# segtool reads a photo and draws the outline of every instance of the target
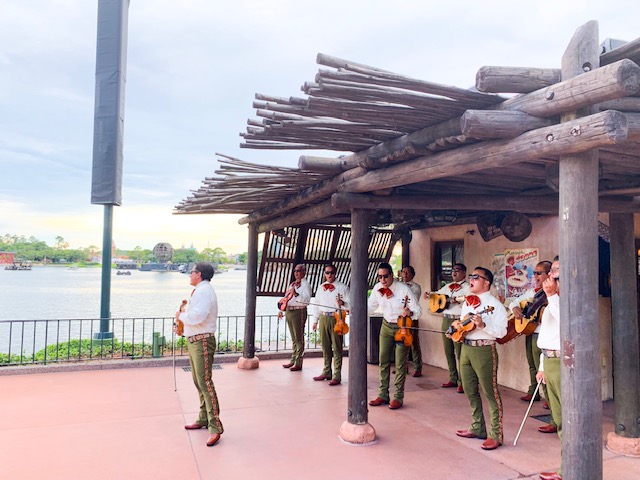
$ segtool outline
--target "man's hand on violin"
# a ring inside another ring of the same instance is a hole
[[[405,316],[410,316],[412,315],[412,311],[407,307],[404,307],[402,311],[402,315]]]
[[[475,314],[471,319],[476,326],[476,328],[480,328],[481,329],[485,327],[486,325],[483,320],[481,315],[477,314]]]
[[[550,277],[548,277],[543,283],[543,289],[545,293],[547,296],[551,296],[557,293],[558,291],[558,285],[554,278]]]

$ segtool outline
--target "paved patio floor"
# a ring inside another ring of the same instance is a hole
[[[262,360],[257,371],[238,370],[235,363],[222,364],[214,373],[225,431],[217,446],[206,448],[206,430],[185,431],[183,425],[194,421],[199,404],[190,373],[179,367],[175,392],[171,367],[114,369],[0,376],[0,479],[225,479],[306,480],[325,479],[335,476],[352,479],[522,479],[537,478],[539,472],[557,468],[560,461],[560,443],[556,435],[536,432],[542,421],[529,417],[516,447],[512,444],[528,405],[518,399],[522,392],[501,388],[504,403],[505,445],[495,451],[482,451],[479,440],[458,438],[454,431],[468,427],[470,415],[466,397],[452,389],[439,388],[446,379],[446,371],[425,366],[423,378],[408,377],[404,408],[393,411],[384,406],[370,407],[369,422],[376,430],[378,439],[372,446],[355,446],[342,443],[337,434],[346,417],[348,382],[336,387],[311,379],[321,371],[322,358],[307,358],[302,372],[290,372],[281,367],[283,360]],[[604,479],[623,480],[640,478],[640,460],[615,454],[604,449]],[[368,365],[369,399],[377,396],[377,366]],[[611,405],[606,405],[602,436],[613,430]],[[535,402],[531,416],[545,415],[540,402]]]

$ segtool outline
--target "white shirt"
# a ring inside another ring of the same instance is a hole
[[[406,284],[412,291],[418,300],[420,300],[421,296],[422,290],[420,285],[413,281],[410,281],[406,282],[401,282]],[[420,317],[414,315],[414,320],[418,320],[419,318]]]
[[[199,334],[206,333],[211,333],[215,334],[217,330],[217,317],[218,311],[217,298],[214,289],[208,280],[202,280],[195,288],[184,312],[179,315],[179,319],[184,323],[184,335],[188,337]]]
[[[537,344],[540,349],[553,350],[561,350],[560,331],[560,306],[559,295],[555,294],[547,297],[548,304],[543,313]],[[544,362],[545,356],[541,354],[539,371],[544,371]]]
[[[294,287],[296,294],[292,299],[287,302],[287,306],[296,307],[307,306],[309,303],[312,296],[311,288],[309,283],[306,279],[302,278],[300,281],[300,287]],[[294,281],[291,285],[293,286],[295,283]]]
[[[493,340],[504,337],[507,332],[507,315],[505,307],[501,304],[499,300],[488,291],[477,295],[481,301],[480,305],[474,308],[465,301],[461,308],[461,320],[470,313],[476,313],[480,312],[488,307],[493,307],[493,311],[481,314],[482,319],[485,324],[484,329],[477,328],[466,334],[465,339],[472,340],[477,340],[484,339]]]
[[[335,280],[333,283],[325,282],[319,286],[314,299],[312,309],[314,314],[328,314],[330,315],[337,310],[349,308],[350,297],[349,288],[343,283]],[[338,295],[340,295],[345,305],[341,307],[337,303]],[[333,285],[333,290],[325,289],[325,285]]]
[[[452,282],[444,286],[439,290],[435,293],[447,295],[445,296],[449,297],[456,297],[465,296],[471,293],[469,292],[470,285],[465,279],[460,282]],[[449,302],[449,307],[442,311],[443,315],[456,316],[460,316],[461,309],[462,307],[462,303],[457,303]],[[455,284],[459,284],[460,288],[456,290],[452,290],[451,286]]]
[[[408,297],[407,307],[412,311],[412,317],[418,319],[421,315],[422,311],[418,300],[411,289],[405,284],[398,281],[394,281],[389,288],[394,294],[390,297],[382,295],[379,290],[383,288],[382,283],[377,283],[374,287],[368,300],[368,311],[369,315],[373,314],[379,307],[382,310],[383,316],[387,322],[396,324],[398,317],[402,315],[404,304],[405,296]]]

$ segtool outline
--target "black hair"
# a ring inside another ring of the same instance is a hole
[[[492,272],[484,267],[478,266],[473,270],[478,270],[483,272],[484,273],[486,278],[490,283],[490,285],[492,285],[494,277]]]
[[[202,280],[211,280],[214,275],[214,271],[213,267],[210,263],[204,262],[199,262],[195,264],[194,270],[200,272]]]

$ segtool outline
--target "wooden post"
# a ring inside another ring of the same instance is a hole
[[[412,232],[408,231],[403,234],[401,238],[402,252],[402,267],[410,265],[410,251],[411,233]]]
[[[237,366],[242,369],[254,369],[259,367],[259,360],[255,355],[255,341],[257,282],[258,252],[258,235],[256,223],[250,223],[248,227],[248,258],[246,290],[245,324],[244,335],[243,356],[239,358]]]
[[[636,255],[634,233],[634,220],[632,214],[610,214],[611,259],[612,307],[614,393],[615,405],[615,432],[611,432],[606,439],[608,448],[620,453],[640,455],[640,446],[637,440],[640,436],[640,352],[638,342],[637,281]],[[630,441],[624,439],[636,439]]]
[[[561,275],[560,312],[562,359],[561,375],[562,429],[562,470],[564,480],[595,480],[603,478],[602,453],[602,404],[600,370],[600,353],[597,279],[598,275],[597,245],[598,185],[598,150],[593,150],[578,154],[562,155],[559,160],[560,271]],[[562,58],[562,76],[563,82],[599,66],[598,23],[592,21],[579,28],[574,35]],[[590,113],[584,110],[562,114],[561,122],[567,122]]]
[[[347,419],[340,428],[340,436],[345,442],[361,444],[372,442],[375,438],[375,430],[368,422],[367,389],[367,367],[366,358],[368,313],[367,308],[367,297],[368,283],[367,276],[368,260],[367,247],[369,243],[369,216],[366,210],[352,210],[351,219],[352,236],[351,241],[351,283],[350,287],[351,307],[351,321],[350,332],[348,386],[348,406]]]

